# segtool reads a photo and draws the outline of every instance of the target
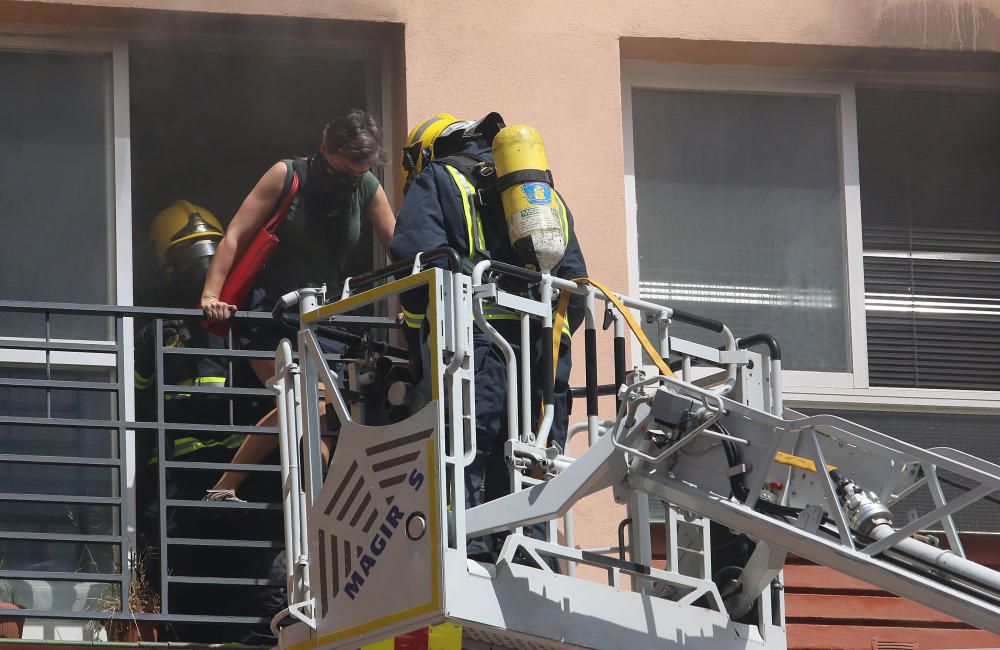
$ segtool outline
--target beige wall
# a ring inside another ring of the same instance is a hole
[[[591,273],[615,287],[627,288],[620,77],[620,57],[774,65],[885,65],[894,48],[986,53],[961,57],[918,57],[932,67],[951,60],[955,66],[1000,67],[1000,0],[634,0],[603,1],[585,0],[509,0],[491,3],[438,0],[215,0],[105,0],[68,3],[72,5],[282,16],[397,23],[405,30],[401,53],[403,98],[394,131],[398,138],[412,122],[442,110],[472,118],[497,109],[511,122],[530,122],[543,133],[558,186],[570,202]],[[49,20],[58,20],[60,3],[10,0],[0,3],[0,17],[18,15],[27,22],[44,7]],[[884,48],[880,52],[858,48]]]
[[[591,274],[624,291],[629,286],[625,220],[620,70],[622,57],[667,61],[839,68],[911,68],[921,70],[1000,70],[1000,0],[559,0],[506,0],[502,2],[427,0],[113,0],[69,3],[0,0],[0,23],[68,22],[95,27],[157,28],[132,9],[316,18],[393,24],[394,29],[359,31],[354,25],[337,32],[390,42],[394,67],[394,134],[398,141],[415,121],[443,110],[464,117],[476,117],[498,109],[509,122],[530,122],[543,133],[557,185],[571,206]],[[601,507],[581,511],[580,540],[587,545],[611,545],[618,515]],[[609,380],[610,363],[602,369],[603,380]],[[185,22],[181,16],[169,23],[177,28]],[[598,540],[600,530],[612,531]]]

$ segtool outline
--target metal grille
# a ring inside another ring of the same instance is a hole
[[[808,414],[831,413],[923,448],[952,447],[994,463],[1000,463],[1000,416],[986,415],[855,411],[802,409]],[[982,500],[956,514],[955,523],[962,532],[1000,532],[1000,505]],[[901,501],[892,508],[897,524],[903,524],[910,520],[914,512],[925,513],[934,507],[930,495],[926,490],[920,490]],[[950,500],[963,491],[953,486],[944,486],[946,495]]]
[[[245,641],[252,625],[264,631],[284,592],[283,564],[273,562],[280,547],[281,521],[276,465],[230,466],[231,448],[214,462],[204,457],[172,455],[178,437],[218,440],[234,433],[271,434],[275,430],[252,425],[274,403],[270,392],[262,388],[232,388],[232,379],[225,385],[169,385],[164,366],[185,354],[220,358],[231,379],[239,359],[273,357],[273,351],[236,350],[231,336],[226,349],[170,348],[164,344],[164,321],[177,318],[195,324],[199,311],[1,301],[0,312],[29,314],[21,321],[41,326],[0,342],[6,357],[25,355],[27,365],[0,365],[0,559],[0,581],[14,586],[27,609],[18,613],[32,620],[132,620],[170,623],[179,641]],[[125,332],[148,323],[155,329],[153,411],[140,420],[126,418],[127,407],[136,392],[136,379],[126,371]],[[201,502],[202,488],[177,494],[173,489],[194,483],[210,486],[224,469],[240,469],[274,485],[260,487],[261,498],[248,495],[249,504]],[[134,593],[133,571],[123,570],[137,551],[153,560],[144,567],[162,611],[133,610],[125,594]],[[110,331],[110,341],[54,339],[49,321],[69,317],[111,324],[77,331]],[[178,398],[215,404],[212,416],[173,417]],[[128,501],[136,498],[138,529],[148,540],[137,544],[128,536]],[[59,361],[67,352],[90,357],[69,366]],[[137,452],[132,458],[126,451],[129,433],[134,431]],[[251,314],[250,319],[271,318],[264,314]]]
[[[1000,374],[994,371],[1000,361],[996,324],[1000,311],[1000,192],[995,180],[1000,174],[1000,93],[923,91],[868,88],[858,90],[859,144],[869,365],[871,384],[878,386],[983,390],[1000,390]]]

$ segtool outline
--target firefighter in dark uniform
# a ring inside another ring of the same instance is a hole
[[[451,247],[462,255],[466,273],[482,258],[528,267],[525,258],[514,251],[497,190],[483,181],[491,175],[482,171],[493,164],[492,142],[504,124],[499,114],[492,113],[477,122],[463,122],[443,113],[421,123],[411,132],[403,155],[404,201],[399,213],[390,251],[396,260],[439,247]],[[506,410],[507,388],[506,361],[501,350],[479,328],[474,329],[475,394],[477,457],[466,470],[466,507],[471,507],[507,494],[510,486],[502,449],[506,438]],[[567,324],[563,331],[554,383],[555,413],[550,436],[551,444],[565,446],[568,421],[569,376],[571,366],[570,337],[583,320],[583,299],[575,296],[570,302]],[[560,262],[551,269],[551,275],[568,279],[587,277],[586,265],[574,232],[572,216],[559,194],[553,191],[554,207],[562,221],[566,247]],[[424,324],[427,296],[425,289],[408,292],[401,297],[407,339],[411,347],[427,336]],[[488,310],[485,316],[520,356],[520,327],[518,315],[500,310]],[[494,563],[503,536],[470,540],[467,550],[470,557]],[[533,378],[533,412],[538,414],[541,398],[540,375]],[[505,290],[524,294],[527,288],[512,282]],[[533,352],[536,370],[542,361],[540,344]],[[533,332],[532,340],[539,341],[539,332]]]
[[[151,224],[150,237],[162,283],[144,302],[159,307],[193,308],[197,303],[209,263],[223,234],[223,228],[211,211],[180,199],[158,214]],[[194,424],[229,424],[229,404],[222,396],[200,393],[165,393],[163,405],[156,404],[155,322],[148,322],[136,335],[135,380],[137,399],[137,420],[156,420],[158,408],[163,408],[163,422]],[[171,432],[168,424],[165,441],[167,460],[198,462],[229,462],[243,440],[243,435],[181,431]],[[163,354],[163,384],[182,386],[225,386],[227,379],[228,364],[225,357],[191,355]],[[137,486],[142,513],[139,532],[152,544],[158,539],[159,523],[158,474],[158,448],[153,434],[140,437],[139,458],[149,458],[146,467],[140,468]],[[164,348],[226,349],[225,340],[206,331],[195,317],[184,319],[164,319],[162,342]],[[214,481],[214,472],[167,468],[164,499],[199,501]],[[170,537],[218,537],[211,529],[224,527],[226,522],[206,518],[195,508],[167,508],[166,533]],[[211,575],[216,561],[198,547],[172,545],[167,555],[168,571],[180,575]],[[185,640],[224,641],[225,627],[215,630],[199,625],[187,630],[175,630]],[[208,613],[196,591],[180,587],[173,602],[194,613]],[[153,577],[158,585],[159,573]]]

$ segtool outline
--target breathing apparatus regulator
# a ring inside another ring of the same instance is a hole
[[[155,216],[150,228],[150,239],[154,246],[157,264],[171,279],[182,277],[191,280],[203,280],[219,242],[223,237],[223,229],[220,223],[210,211],[185,200],[178,200]]]

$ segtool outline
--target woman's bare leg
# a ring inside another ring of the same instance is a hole
[[[261,462],[279,446],[278,437],[267,435],[247,435],[230,462],[234,464],[257,464]],[[216,490],[235,490],[239,488],[249,475],[245,472],[234,472],[226,471],[211,489]],[[266,380],[270,378],[271,363],[267,360],[255,359],[250,361],[255,373],[262,384],[266,384]],[[257,422],[256,427],[276,426],[277,414],[276,409],[273,409]],[[321,453],[324,466],[328,465],[331,453],[330,441],[324,437],[321,441]],[[326,415],[321,413],[320,422],[320,430],[326,430]]]

